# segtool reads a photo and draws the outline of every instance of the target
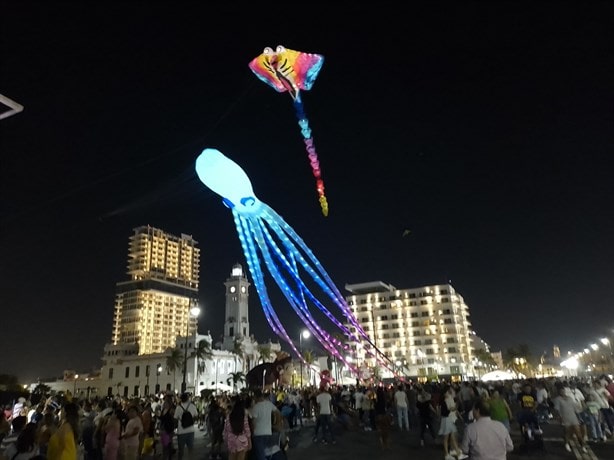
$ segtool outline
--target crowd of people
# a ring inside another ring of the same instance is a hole
[[[514,447],[510,434],[512,424],[516,423],[524,441],[528,443],[541,436],[543,423],[561,422],[567,451],[573,438],[584,451],[588,442],[606,442],[614,433],[614,383],[606,376],[593,379],[555,379],[496,382],[434,382],[418,384],[411,382],[349,386],[327,385],[299,389],[263,391],[257,390],[231,394],[225,393],[203,397],[172,393],[131,399],[118,396],[111,398],[73,399],[70,395],[47,397],[34,405],[22,398],[4,410],[0,418],[0,460],[146,460],[160,457],[164,460],[191,458],[207,456],[211,460],[246,460],[285,459],[291,433],[299,429],[313,430],[312,441],[321,445],[335,444],[342,430],[375,432],[380,448],[386,450],[391,448],[391,433],[394,429],[404,435],[414,432],[421,447],[438,439],[445,460],[495,458],[503,460]],[[195,434],[205,430],[208,441],[207,452],[194,452]]]

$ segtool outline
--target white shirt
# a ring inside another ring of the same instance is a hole
[[[538,404],[542,404],[546,401],[548,397],[548,393],[546,389],[544,388],[538,388],[536,391],[536,396],[537,402]]]
[[[253,436],[268,436],[272,435],[272,414],[274,411],[278,411],[277,407],[268,400],[264,400],[256,403],[249,411],[250,416],[253,422]]]
[[[402,408],[406,408],[408,407],[407,396],[405,392],[400,390],[397,390],[394,395],[395,402],[396,406]]]
[[[469,424],[465,429],[461,447],[463,452],[470,455],[471,460],[506,460],[506,453],[512,451],[514,447],[509,433],[506,427],[498,421],[494,421],[489,417],[482,416],[474,422]]]
[[[364,393],[360,392],[356,392],[354,396],[355,402],[355,407],[357,408],[361,408],[362,406],[362,402],[364,397]]]
[[[320,392],[316,398],[316,400],[319,406],[319,415],[330,415],[331,411],[330,404],[332,399],[331,395],[327,392]]]
[[[191,433],[195,432],[195,426],[198,415],[196,407],[191,401],[186,402],[182,402],[175,408],[174,417],[178,421],[177,428],[177,435],[182,434]],[[191,426],[187,427],[182,427],[181,422],[181,418],[184,411],[189,411],[192,415],[195,423]]]

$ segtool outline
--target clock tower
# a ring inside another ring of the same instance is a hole
[[[224,336],[224,348],[228,349],[232,349],[235,339],[241,339],[248,338],[250,334],[249,327],[248,300],[249,295],[248,290],[250,285],[244,273],[241,265],[237,263],[232,268],[231,275],[224,284],[226,289],[225,296],[225,313]]]

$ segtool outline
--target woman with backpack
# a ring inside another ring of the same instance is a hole
[[[239,397],[235,397],[233,406],[231,411],[224,423],[223,436],[229,455],[228,460],[244,460],[248,451],[251,450],[251,432],[247,413],[244,402]]]

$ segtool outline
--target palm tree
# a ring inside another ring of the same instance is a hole
[[[191,357],[195,357],[197,361],[197,372],[196,377],[195,388],[197,388],[198,379],[200,374],[203,373],[206,367],[206,361],[212,359],[213,355],[210,343],[203,339],[197,343],[197,346],[195,350],[191,352]]]
[[[245,364],[243,340],[239,339],[240,338],[235,338],[233,345],[233,349],[232,352],[235,356],[235,371],[237,371],[237,358],[240,357],[242,358],[242,363]]]
[[[488,366],[492,367],[497,365],[491,354],[483,348],[481,348],[474,351],[474,357],[477,361],[477,362],[475,367],[481,369]],[[479,372],[478,376],[482,375]]]
[[[237,392],[237,387],[239,383],[241,383],[245,382],[245,375],[243,372],[237,371],[239,372],[234,372],[230,373],[226,383],[231,386],[231,381],[234,391]]]
[[[177,348],[172,349],[166,359],[166,366],[168,372],[173,372],[173,388],[176,388],[176,369],[182,369],[183,363],[183,358],[184,360],[183,354],[181,350]]]
[[[309,384],[311,384],[312,370],[312,366],[316,360],[316,356],[312,350],[305,350],[303,353],[303,357],[308,366],[307,365],[308,380]]]
[[[267,362],[271,359],[272,353],[270,344],[264,344],[258,346],[258,352],[260,356],[259,362],[260,360],[262,363]]]

